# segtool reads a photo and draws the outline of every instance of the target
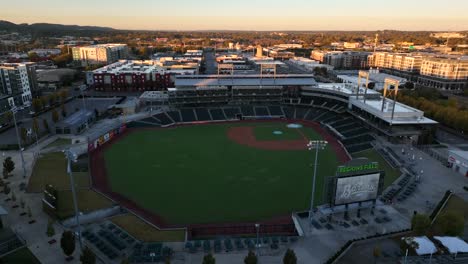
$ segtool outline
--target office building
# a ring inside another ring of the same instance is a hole
[[[37,88],[36,64],[31,62],[27,62],[25,63],[8,63],[0,64],[0,94],[4,97],[12,98],[13,99],[8,99],[11,107],[13,103],[15,106],[30,105],[32,98],[32,94]]]
[[[95,45],[80,47],[72,47],[73,60],[81,62],[82,67],[83,66],[101,64],[109,64],[117,61],[121,59],[126,59],[128,56],[128,48],[126,44],[98,44],[100,45]]]

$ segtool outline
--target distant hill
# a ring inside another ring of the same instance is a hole
[[[52,33],[54,32],[64,34],[62,33],[68,32],[72,33],[78,31],[112,31],[115,29],[107,27],[89,26],[69,25],[55,24],[45,23],[23,24],[17,24],[4,20],[0,20],[0,31],[15,32],[29,33],[33,34],[42,33]]]

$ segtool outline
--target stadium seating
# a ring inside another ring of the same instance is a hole
[[[265,107],[255,107],[254,109],[256,117],[257,116],[270,116],[270,115],[267,108]]]
[[[223,110],[227,119],[231,120],[232,119],[236,119],[236,115],[241,113],[240,109],[238,108],[224,108]]]
[[[192,122],[196,121],[196,118],[194,112],[192,108],[185,108],[180,110],[183,122]]]
[[[305,108],[302,108],[298,107],[296,109],[295,115],[295,119],[304,119],[304,118],[307,113],[309,109]]]
[[[269,106],[268,108],[271,115],[274,116],[284,116],[284,112],[283,114],[282,110],[280,106]]]
[[[172,124],[174,123],[170,117],[169,119],[169,116],[164,112],[162,113],[160,113],[153,116],[156,119],[160,121],[161,125],[167,125]]]
[[[222,110],[223,109],[217,108],[213,109],[209,109],[210,115],[211,113],[212,120],[225,120],[227,119]]]
[[[282,107],[283,111],[285,114],[286,118],[291,119],[295,118],[294,117],[294,112],[295,112],[293,107]]]
[[[195,111],[197,118],[198,121],[208,121],[212,120],[208,111],[206,108],[195,108]]]
[[[171,117],[171,118],[174,122],[178,123],[182,121],[180,114],[180,112],[178,111],[170,111],[166,113]]]
[[[241,111],[243,115],[244,116],[255,116],[254,110],[252,106],[241,106],[240,109],[241,107]]]

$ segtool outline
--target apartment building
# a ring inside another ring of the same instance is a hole
[[[159,65],[159,61],[153,60],[142,61],[120,60],[120,61],[86,73],[87,84],[96,91],[119,92],[139,92],[157,90],[162,90],[173,85],[170,72],[166,68]]]
[[[3,98],[9,98],[8,100],[11,108],[12,104],[17,105],[15,106],[30,105],[32,98],[32,94],[37,88],[36,64],[31,62],[24,63],[6,63],[0,64],[0,95]]]
[[[423,56],[421,55],[415,55],[407,53],[397,53],[381,52],[377,52],[368,56],[368,64],[372,67],[397,70],[408,72],[419,72],[421,67]]]
[[[418,84],[445,90],[460,90],[468,88],[468,56],[462,56],[460,57],[428,57],[423,59],[420,71],[420,76],[418,79]]]
[[[332,66],[336,69],[363,69],[368,67],[368,57],[370,53],[366,52],[346,51],[312,51],[311,58],[314,60],[318,61],[323,64],[327,64]]]
[[[80,61],[82,66],[101,64],[109,64],[117,61],[121,59],[126,59],[128,56],[128,48],[126,44],[98,44],[100,45],[95,45],[80,47],[76,47],[72,48],[73,60],[76,61]]]

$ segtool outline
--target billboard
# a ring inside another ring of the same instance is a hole
[[[334,205],[339,205],[359,202],[371,200],[376,199],[379,191],[379,184],[381,176],[381,173],[371,173],[373,174],[368,174],[356,176],[342,177],[336,179],[336,187],[334,199]]]

